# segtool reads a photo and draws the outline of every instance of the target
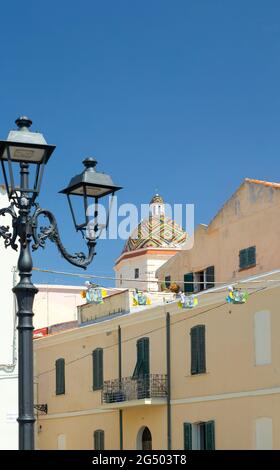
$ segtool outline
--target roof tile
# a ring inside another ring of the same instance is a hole
[[[245,182],[256,184],[260,184],[265,186],[277,188],[280,188],[280,183],[266,181],[254,179],[249,178],[245,178]]]

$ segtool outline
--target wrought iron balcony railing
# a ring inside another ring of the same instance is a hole
[[[102,403],[105,404],[115,403],[133,400],[138,400],[148,398],[163,398],[167,396],[167,379],[166,375],[158,374],[149,374],[135,379],[131,377],[122,378],[121,380],[117,379],[105,381],[103,385],[102,396]]]

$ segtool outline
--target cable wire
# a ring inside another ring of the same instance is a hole
[[[121,278],[114,276],[95,275],[89,274],[83,274],[52,270],[35,267],[33,267],[33,270],[39,272],[53,274],[68,276],[76,277],[84,279],[98,279],[118,281],[137,282],[135,283],[141,282],[145,283],[149,282],[154,283],[165,283],[165,280],[153,280],[149,279]],[[259,280],[257,279],[245,280],[241,278],[241,279],[229,281],[214,281],[213,284],[226,285],[249,284],[253,283],[274,282],[280,282],[280,279],[267,279]],[[201,281],[186,281],[182,280],[171,281],[171,283],[196,284],[207,284],[207,282]],[[280,273],[280,270],[275,273]]]

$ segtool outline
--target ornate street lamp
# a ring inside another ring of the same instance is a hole
[[[72,216],[76,230],[81,232],[86,241],[88,251],[87,255],[81,252],[73,254],[68,253],[61,241],[55,217],[49,210],[40,208],[36,200],[40,190],[44,168],[55,147],[47,144],[42,134],[29,131],[33,121],[25,117],[21,117],[15,121],[19,129],[10,132],[6,141],[0,141],[0,158],[6,190],[10,203],[9,207],[0,209],[0,216],[10,215],[12,219],[12,227],[6,226],[0,226],[0,234],[4,239],[5,247],[11,246],[15,251],[20,244],[20,252],[18,262],[18,269],[20,280],[13,290],[17,298],[18,310],[17,314],[18,318],[19,396],[19,449],[34,449],[34,427],[33,372],[33,314],[32,310],[34,297],[38,290],[31,282],[32,272],[32,259],[30,251],[30,243],[33,251],[45,246],[47,238],[55,243],[62,256],[69,262],[74,265],[85,269],[91,262],[95,254],[95,247],[101,231],[98,222],[98,203],[100,198],[113,194],[122,188],[114,185],[110,176],[96,171],[96,160],[88,158],[84,161],[85,171],[71,179],[69,186],[60,192],[67,195]],[[83,200],[84,220],[78,224],[71,198],[81,196]],[[41,215],[49,220],[49,226],[38,228],[38,220]],[[90,221],[90,214],[91,202],[95,208],[93,224]],[[20,170],[18,183],[16,180],[18,168]],[[107,213],[107,225],[109,218],[109,207]]]

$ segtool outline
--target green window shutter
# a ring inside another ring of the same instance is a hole
[[[142,338],[137,341],[137,362],[142,365],[141,366],[140,371],[139,371],[141,375],[147,375],[150,373],[149,358],[149,338],[145,337],[146,338]]]
[[[104,387],[103,386],[103,349],[100,349],[99,351],[98,372],[99,370],[98,380],[100,388]]]
[[[184,450],[192,450],[192,427],[191,423],[189,423],[185,422],[183,426],[184,438]]]
[[[214,266],[210,266],[206,268],[206,289],[209,289],[215,287],[215,268]]]
[[[104,450],[105,448],[105,434],[103,430],[96,430],[94,433],[94,450]]]
[[[98,348],[93,351],[92,356],[93,354],[93,390],[97,390],[102,389],[103,385],[103,350],[102,348]]]
[[[149,338],[143,338],[143,375],[148,375],[150,374],[150,370],[149,351]]]
[[[191,338],[191,374],[197,374],[198,372],[198,332],[197,327],[193,327],[190,332]]]
[[[66,394],[65,393],[65,360],[62,358],[58,359],[57,359],[55,364],[56,372],[56,395]]]
[[[94,434],[94,450],[99,450],[99,436],[98,431],[95,431]]]
[[[256,247],[254,246],[247,248],[247,254],[248,266],[252,266],[256,264]]]
[[[132,376],[132,379],[137,379],[139,377],[143,367],[143,364],[141,360],[139,363],[137,359],[136,365]]]
[[[239,255],[239,268],[242,269],[252,266],[254,266],[256,263],[256,248],[255,246],[251,246],[251,247],[244,249],[240,250]]]
[[[97,362],[98,358],[97,354],[97,350],[94,350],[92,353],[92,358],[93,376],[93,390],[98,389],[98,385],[97,387],[98,381],[98,375]]]
[[[194,288],[193,281],[194,281],[194,277],[193,273],[189,273],[184,275],[184,291],[185,293],[189,293],[193,292]]]
[[[240,249],[239,256],[239,268],[242,269],[246,267],[247,265],[247,251],[246,249],[242,249],[241,251]]]
[[[206,373],[206,361],[205,338],[205,325],[197,325],[191,329],[191,373],[192,375],[200,373]]]
[[[198,373],[205,373],[206,371],[206,359],[205,340],[205,325],[200,325],[196,328],[198,328]]]
[[[206,440],[205,438],[206,444],[206,450],[215,450],[215,423],[214,421],[210,421],[206,423],[205,422],[206,432]]]
[[[149,349],[149,337],[144,337],[146,338],[142,338],[137,341],[137,362],[134,370],[133,377],[135,379],[139,378],[139,376],[149,375],[150,373]]]

